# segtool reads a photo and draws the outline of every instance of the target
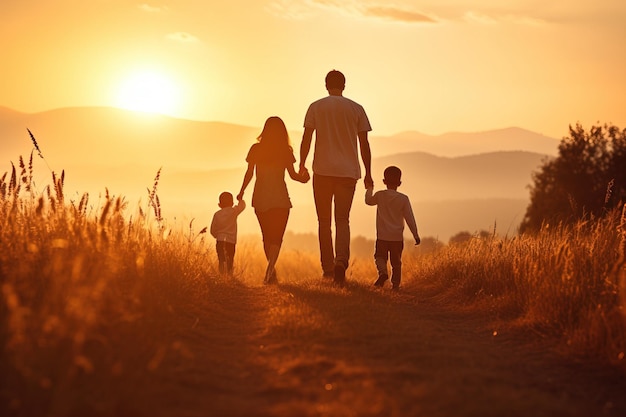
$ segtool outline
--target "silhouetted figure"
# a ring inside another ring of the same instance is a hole
[[[408,196],[396,190],[401,184],[401,170],[395,166],[385,168],[383,181],[387,188],[373,194],[373,185],[366,188],[365,203],[372,206],[377,205],[376,224],[377,237],[374,257],[378,273],[378,277],[374,285],[381,288],[389,278],[387,264],[389,259],[392,269],[392,288],[396,290],[400,288],[401,278],[402,254],[404,243],[403,234],[405,220],[415,240],[415,245],[421,244],[415,219]]]
[[[228,192],[222,192],[219,197],[219,205],[220,209],[214,214],[211,225],[210,230],[211,235],[216,239],[216,248],[219,266],[219,272],[222,274],[226,273],[232,276],[237,237],[237,218],[241,212],[245,209],[246,205],[244,201],[240,200],[236,206],[233,206],[234,203],[232,194]]]
[[[326,87],[329,95],[312,103],[307,110],[304,122],[304,130],[300,152],[300,173],[308,172],[305,167],[315,130],[315,141],[313,161],[313,189],[318,221],[318,232],[322,272],[325,277],[333,277],[337,284],[344,285],[346,270],[349,264],[350,254],[350,232],[349,217],[357,180],[361,177],[361,169],[359,161],[359,151],[365,170],[364,182],[366,187],[373,185],[371,174],[371,154],[368,136],[371,127],[364,108],[359,104],[343,96],[345,77],[341,72],[334,70],[328,73],[325,79]],[[335,243],[334,249],[331,227],[331,215],[334,203]]]
[[[251,147],[247,156],[248,167],[237,199],[242,200],[246,188],[255,174],[256,167],[256,179],[253,192],[252,203],[261,228],[264,250],[268,263],[264,280],[265,284],[277,283],[275,271],[275,266],[281,247],[291,207],[292,207],[284,177],[285,169],[293,180],[306,183],[310,178],[307,172],[301,174],[296,172],[294,167],[295,159],[284,122],[278,117],[274,116],[267,119],[261,134],[257,137],[258,142]]]

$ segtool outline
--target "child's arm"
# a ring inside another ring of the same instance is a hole
[[[237,214],[238,215],[246,208],[246,204],[244,200],[243,199],[239,199],[238,202],[238,204],[234,206],[235,211]]]
[[[415,240],[415,245],[419,245],[421,241],[418,231],[417,225],[415,220],[410,201],[407,196],[406,204],[404,208],[404,212],[403,214],[408,227],[412,234]]]
[[[214,214],[210,227],[210,234],[215,238],[217,238],[217,232],[216,228],[217,228],[216,216]]]
[[[377,204],[377,200],[375,195],[373,193],[373,185],[367,188],[366,187],[365,199],[365,203],[372,206]]]

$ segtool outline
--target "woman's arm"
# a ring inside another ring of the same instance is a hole
[[[359,144],[361,156],[365,170],[364,184],[366,189],[374,186],[373,180],[371,174],[371,151],[367,131],[363,131],[358,133]]]
[[[238,201],[243,199],[244,192],[246,188],[250,182],[253,177],[255,164],[253,163],[248,163],[248,167],[245,174],[244,175],[243,182],[239,193],[236,197]]]

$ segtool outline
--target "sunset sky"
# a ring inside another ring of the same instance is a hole
[[[364,105],[376,135],[386,135],[413,129],[431,135],[452,131],[475,131],[517,126],[558,138],[567,135],[567,125],[580,122],[586,127],[597,122],[626,126],[626,1],[622,0],[473,0],[187,0],[143,2],[127,0],[1,0],[0,5],[0,105],[28,113],[73,106],[113,106],[157,111],[183,118],[261,126],[269,115],[281,116],[292,130],[300,129],[308,103],[325,95],[323,78],[331,68],[342,70],[348,78],[345,95]]]

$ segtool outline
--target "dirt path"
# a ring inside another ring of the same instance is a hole
[[[337,289],[324,282],[289,284],[269,288],[234,285],[188,314],[188,327],[171,332],[172,346],[179,346],[177,355],[169,355],[145,383],[140,399],[121,407],[121,411],[142,415],[148,403],[152,416],[554,416],[626,416],[626,376],[608,368],[585,366],[562,358],[544,342],[526,340],[500,329],[497,335],[485,319],[448,310],[419,292],[374,290],[365,285],[354,284],[345,289]]]

